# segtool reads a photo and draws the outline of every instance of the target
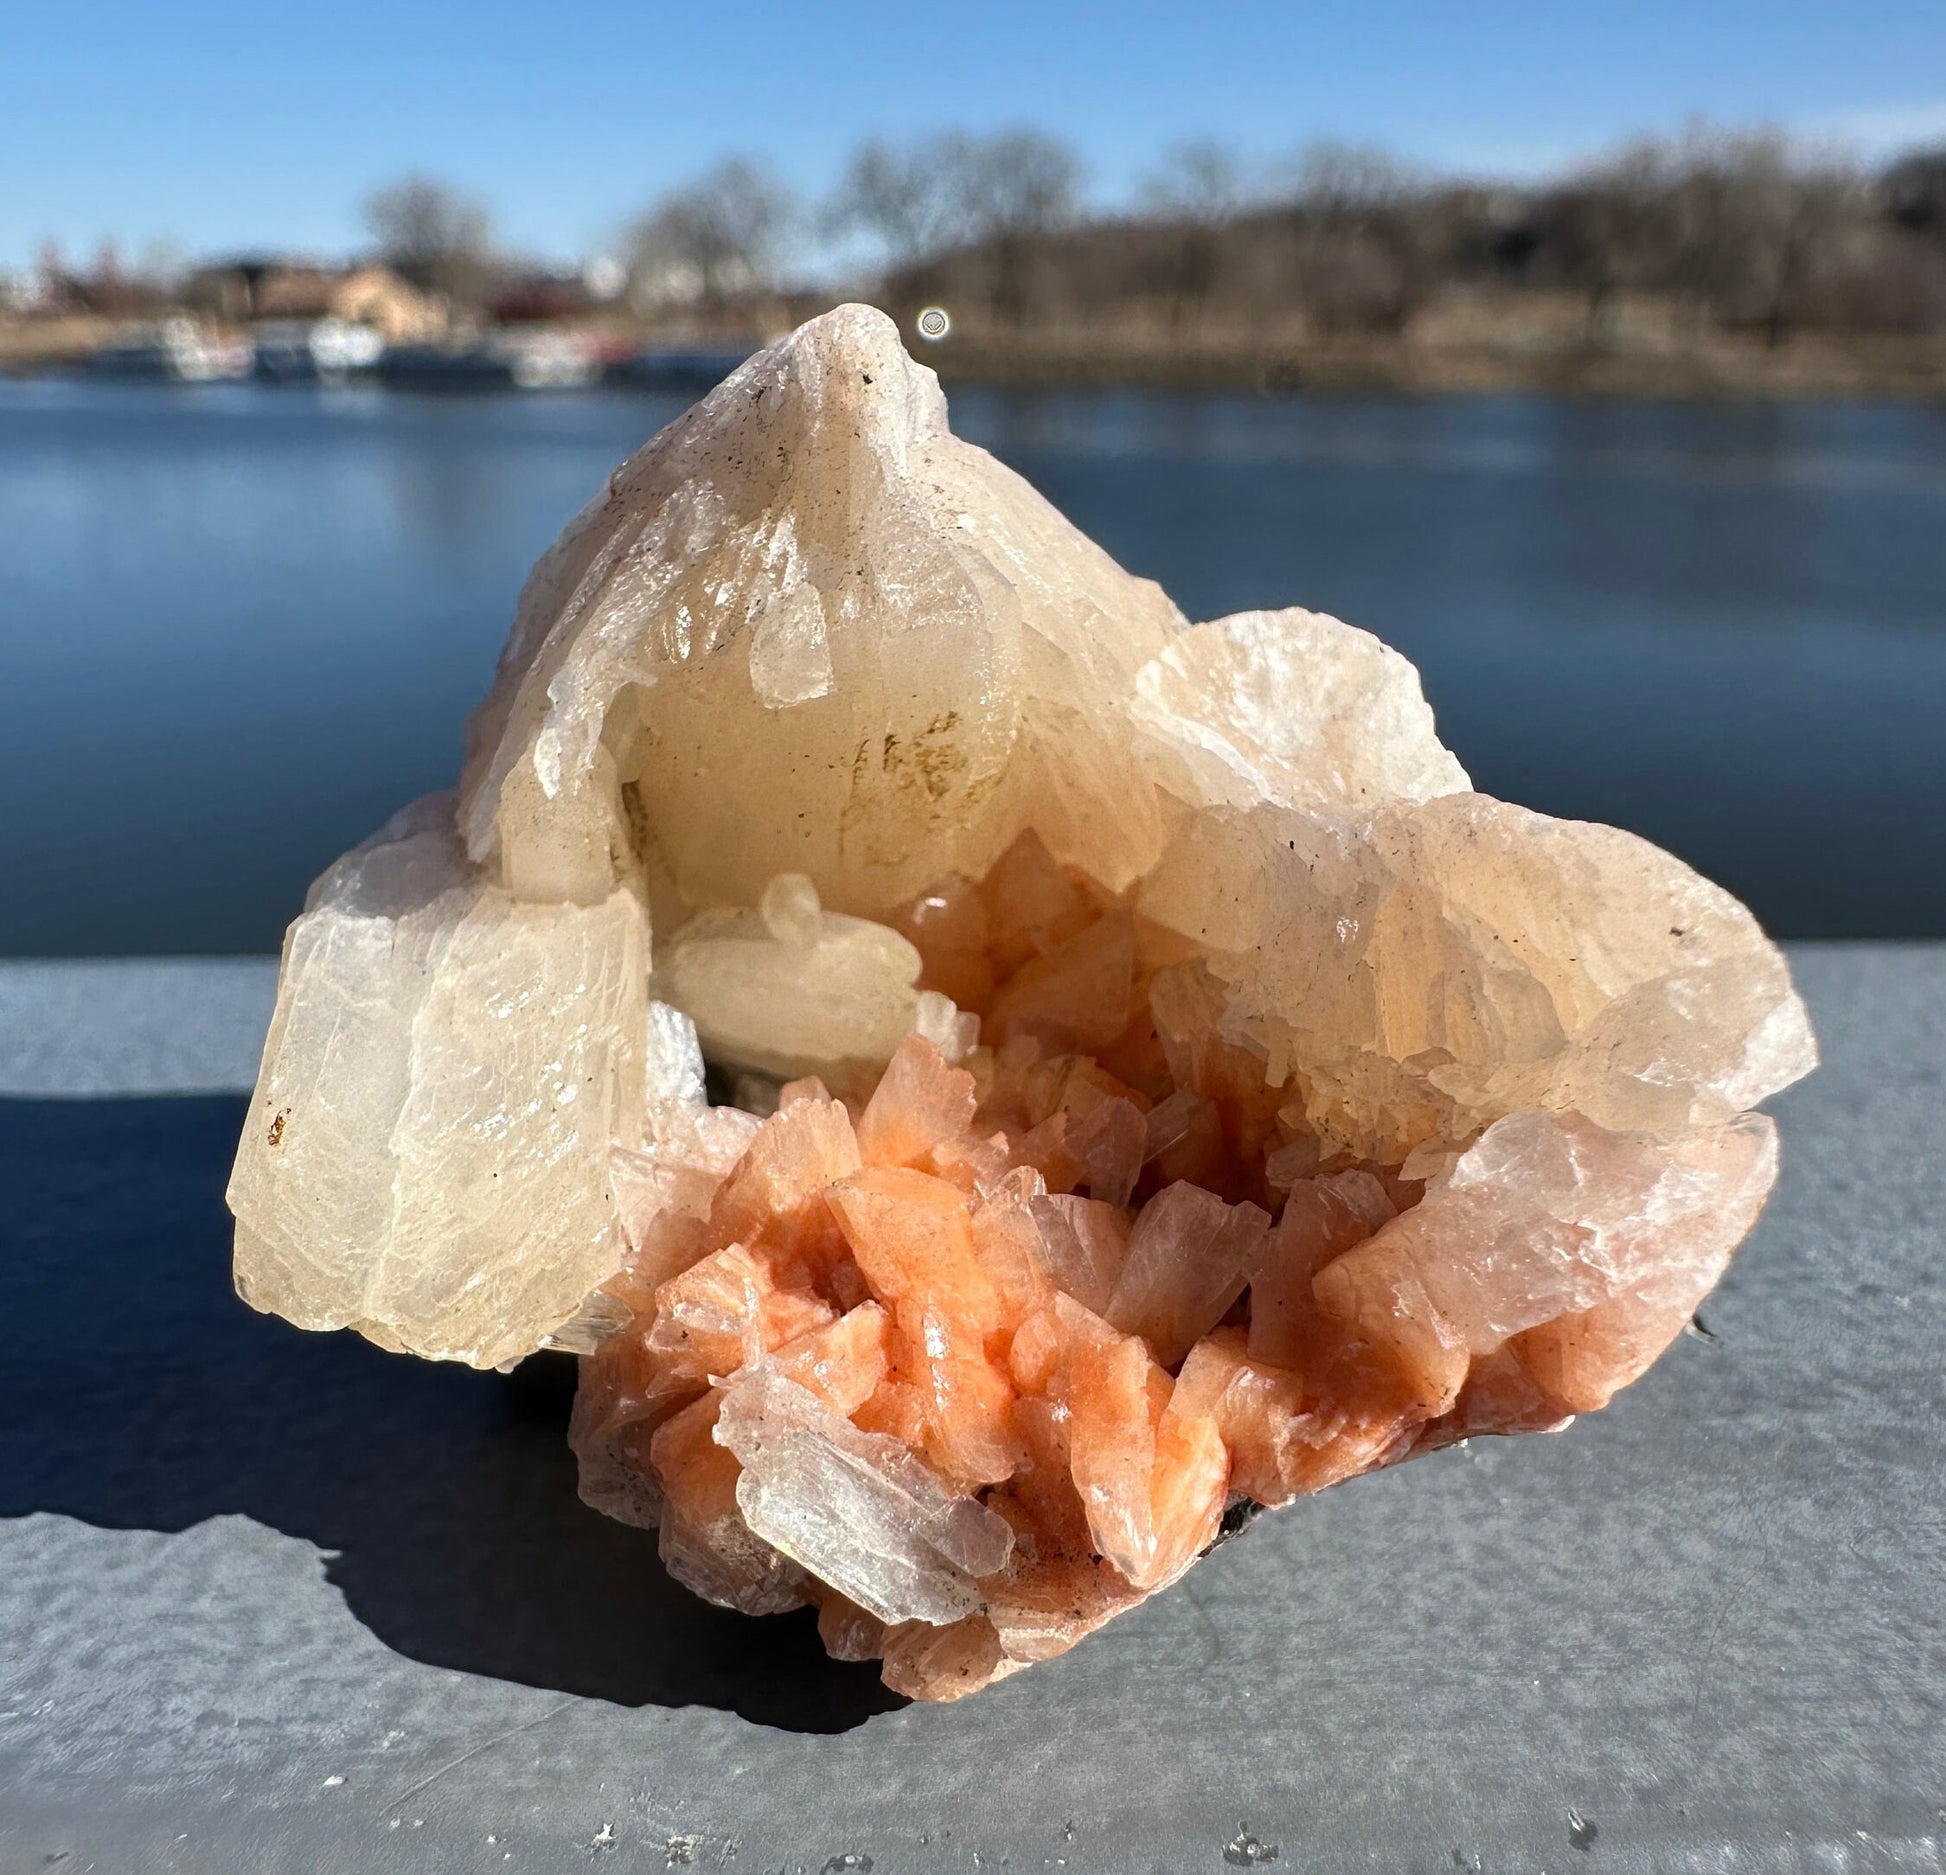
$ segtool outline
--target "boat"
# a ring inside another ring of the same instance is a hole
[[[341,382],[374,369],[385,348],[381,335],[367,326],[333,318],[263,322],[253,329],[254,366],[257,377],[276,382]]]
[[[503,339],[500,343],[508,356],[512,380],[518,389],[580,389],[595,382],[601,374],[601,361],[593,346],[577,334],[536,333]]]
[[[581,388],[598,380],[602,364],[594,347],[577,335],[543,333],[502,336],[466,345],[407,345],[387,347],[377,362],[377,374],[382,381],[402,388],[448,390],[501,389],[541,390]]]
[[[509,388],[513,382],[509,359],[485,345],[448,345],[428,343],[386,345],[374,369],[380,381],[395,387],[423,390],[463,390]]]
[[[636,389],[700,394],[715,387],[750,356],[748,347],[729,348],[673,348],[640,350],[609,365],[606,376],[610,382]]]
[[[208,383],[249,377],[255,365],[255,352],[249,342],[209,337],[193,320],[177,316],[148,327],[134,329],[119,340],[94,351],[87,360],[89,371],[104,375],[184,383]]]

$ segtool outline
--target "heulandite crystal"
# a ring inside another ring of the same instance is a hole
[[[278,1006],[232,1184],[239,1293],[307,1328],[353,1327],[390,1348],[493,1366],[551,1344],[584,1357],[573,1435],[589,1502],[658,1531],[667,1566],[703,1596],[756,1614],[816,1603],[827,1645],[919,1697],[953,1698],[1065,1647],[1188,1568],[1233,1510],[1275,1504],[1465,1435],[1556,1428],[1644,1372],[1718,1278],[1775,1177],[1774,1128],[1748,1108],[1814,1066],[1814,1042],[1782,959],[1736,901],[1642,840],[1481,797],[1436,737],[1412,667],[1365,632],[1298,610],[1187,624],[1155,586],[1125,574],[1007,469],[950,435],[939,390],[878,313],[847,306],[760,354],[624,466],[534,571],[456,794],[419,801],[323,875],[287,941]],[[742,1080],[739,1106],[708,1104],[704,1059]]]

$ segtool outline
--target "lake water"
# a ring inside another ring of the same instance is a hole
[[[1161,580],[1191,616],[1301,602],[1372,628],[1419,663],[1448,740],[1482,788],[1560,814],[1618,822],[1663,843],[1737,891],[1782,936],[1946,936],[1946,411],[1901,406],[1602,403],[1534,397],[1419,399],[963,391],[952,396],[956,428],[1002,455],[1131,568]],[[609,393],[442,399],[373,392],[48,383],[0,383],[0,955],[271,950],[311,876],[408,797],[452,780],[465,712],[486,687],[524,569],[620,459],[676,412],[680,401]]]

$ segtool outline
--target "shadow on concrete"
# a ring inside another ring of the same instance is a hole
[[[865,1666],[825,1657],[809,1610],[760,1621],[706,1605],[665,1576],[651,1535],[612,1523],[578,1502],[565,1432],[574,1383],[570,1360],[545,1355],[506,1377],[389,1356],[349,1334],[307,1335],[246,1309],[230,1289],[228,1219],[221,1199],[244,1101],[201,1098],[0,1104],[0,1516],[50,1510],[105,1527],[174,1530],[232,1511],[336,1553],[327,1570],[354,1615],[395,1651],[431,1664],[627,1705],[709,1705],[774,1728],[835,1733],[903,1703]]]

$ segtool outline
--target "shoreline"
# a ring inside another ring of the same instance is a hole
[[[936,345],[908,337],[909,350],[948,383],[1055,390],[1140,389],[1193,392],[1443,395],[1527,394],[1629,399],[1800,401],[1856,399],[1946,405],[1946,339],[1796,338],[1776,347],[1711,337],[1683,345],[1495,341],[1491,334],[1450,341],[1403,337],[1283,342],[1170,342],[1155,334],[1107,331],[1084,335],[1069,329],[1015,338],[959,331]],[[0,323],[0,380],[62,374],[84,368],[91,354],[126,328],[125,321],[85,318]],[[692,329],[676,337],[635,329],[626,337],[648,348],[759,344],[774,334],[749,330],[700,339]],[[568,337],[581,327],[550,328]]]
[[[1141,389],[1231,392],[1432,395],[1533,394],[1628,399],[1803,401],[1851,399],[1946,405],[1946,344],[1845,348],[1802,343],[1784,347],[1724,346],[1662,353],[1589,347],[1522,352],[1488,345],[1436,346],[1396,341],[1208,351],[1144,347],[1087,347],[1026,342],[1003,347],[951,341],[917,353],[947,382],[1043,389]]]

